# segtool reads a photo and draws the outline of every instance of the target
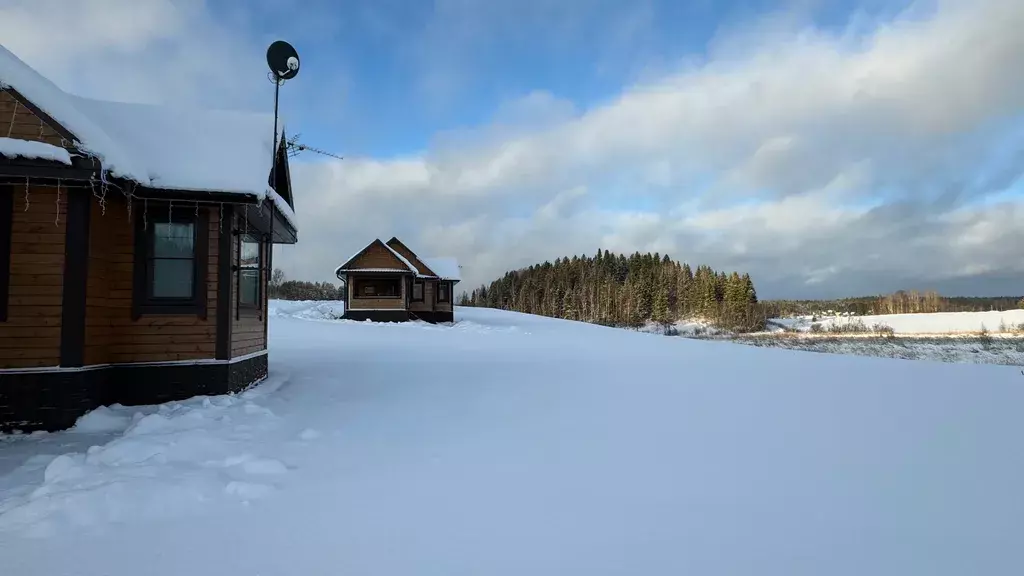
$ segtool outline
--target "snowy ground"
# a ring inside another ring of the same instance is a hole
[[[1024,310],[1017,309],[1005,311],[934,313],[861,316],[839,316],[831,317],[819,316],[817,322],[812,322],[812,317],[782,318],[772,319],[772,323],[798,331],[808,331],[813,323],[819,324],[826,332],[831,326],[860,321],[869,328],[877,324],[883,324],[892,328],[896,334],[915,335],[927,335],[980,332],[984,329],[989,332],[998,332],[1002,328],[1010,332],[1024,324]]]
[[[457,309],[455,326],[391,325],[295,318],[321,313],[277,307],[271,319],[271,380],[247,393],[140,409],[115,407],[88,415],[77,431],[0,440],[0,573],[22,576],[334,575],[483,574],[491,575],[720,574],[797,575],[1024,574],[1024,497],[1024,455],[1018,447],[1023,431],[1024,376],[1015,368],[813,354],[660,336],[484,309]]]

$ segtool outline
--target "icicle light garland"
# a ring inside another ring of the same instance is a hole
[[[173,200],[168,201],[168,224],[170,224],[173,220]]]
[[[223,210],[224,204],[220,203],[219,207],[219,211],[218,218],[219,218],[218,225],[218,232],[223,234]]]
[[[55,221],[54,220],[55,226],[59,226],[60,207],[61,195],[61,181],[62,180],[58,179],[57,184],[56,208],[57,208],[56,212]]]
[[[148,199],[144,199],[143,223],[143,231],[147,230],[148,222]]]
[[[25,184],[25,195],[24,193],[25,206],[24,210],[26,213],[29,209],[30,204],[29,195],[29,179],[30,178],[26,177]]]

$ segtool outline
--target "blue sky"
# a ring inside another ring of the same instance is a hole
[[[301,244],[278,249],[275,260],[290,277],[330,281],[337,262],[375,238],[397,236],[423,254],[459,257],[469,289],[510,269],[574,253],[656,251],[693,263],[750,272],[764,297],[828,297],[911,289],[937,289],[948,293],[997,294],[1024,293],[1024,210],[1020,194],[1024,155],[1024,4],[1017,0],[799,0],[769,1],[453,0],[308,1],[140,0],[6,0],[0,7],[0,37],[8,48],[72,93],[119,100],[270,110],[274,88],[266,79],[265,48],[276,38],[294,43],[303,58],[302,73],[282,89],[282,107],[291,133],[301,132],[303,142],[346,156],[341,163],[306,153],[292,162]],[[54,26],[79,32],[57,37],[45,32]]]
[[[437,133],[486,124],[508,104],[536,90],[548,92],[583,110],[617,97],[624,88],[684,59],[705,58],[709,42],[723,29],[738,27],[769,17],[831,30],[843,28],[855,13],[877,18],[905,8],[905,2],[798,1],[787,4],[766,0],[698,0],[693,2],[653,1],[624,2],[608,0],[452,2],[396,1],[376,2],[305,2],[298,17],[287,3],[255,4],[239,15],[237,3],[224,1],[210,3],[211,10],[225,19],[240,19],[266,40],[285,37],[302,53],[303,75],[291,88],[299,95],[285,94],[284,111],[303,125],[302,133],[310,144],[360,155],[387,157],[414,153],[428,148]],[[324,87],[339,100],[334,107],[323,99]],[[313,109],[304,106],[309,92],[316,92]],[[343,88],[334,83],[340,70],[347,76]],[[326,120],[319,127],[314,118]]]

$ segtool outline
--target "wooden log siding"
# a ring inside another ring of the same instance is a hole
[[[38,117],[28,108],[15,99],[9,92],[0,89],[0,136],[18,139],[44,142],[57,146],[62,146],[62,138],[52,127]]]
[[[346,283],[348,295],[349,308],[353,310],[402,310],[406,309],[406,292],[408,282],[400,281],[400,292],[398,298],[355,298],[355,285],[360,277],[364,277],[369,278],[373,275],[354,275],[350,274]]]
[[[218,263],[218,216],[215,208],[199,207],[209,212],[207,232],[209,236],[207,263],[207,315],[205,320],[195,315],[143,315],[137,320],[132,319],[133,272],[134,262],[134,227],[127,214],[127,206],[124,199],[111,194],[107,198],[105,214],[97,217],[94,208],[92,225],[90,229],[90,259],[86,306],[86,364],[174,361],[215,358]],[[143,205],[139,201],[132,209],[131,219],[143,217]],[[147,219],[159,218],[158,210],[151,205]]]
[[[406,270],[407,266],[400,260],[385,246],[381,243],[373,243],[362,254],[347,266],[352,269],[389,269]]]
[[[12,222],[8,308],[7,320],[0,323],[0,368],[17,368],[51,366],[59,366],[62,310],[62,292],[67,205],[66,189],[62,188],[59,201],[56,187],[30,185],[26,211],[25,186],[20,184],[13,189]],[[57,218],[58,206],[61,216]]]

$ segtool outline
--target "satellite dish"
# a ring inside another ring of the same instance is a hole
[[[300,63],[298,55],[295,49],[289,43],[279,40],[272,43],[267,50],[267,59],[268,65],[273,75],[280,80],[288,80],[294,78],[297,74],[300,67]]]

